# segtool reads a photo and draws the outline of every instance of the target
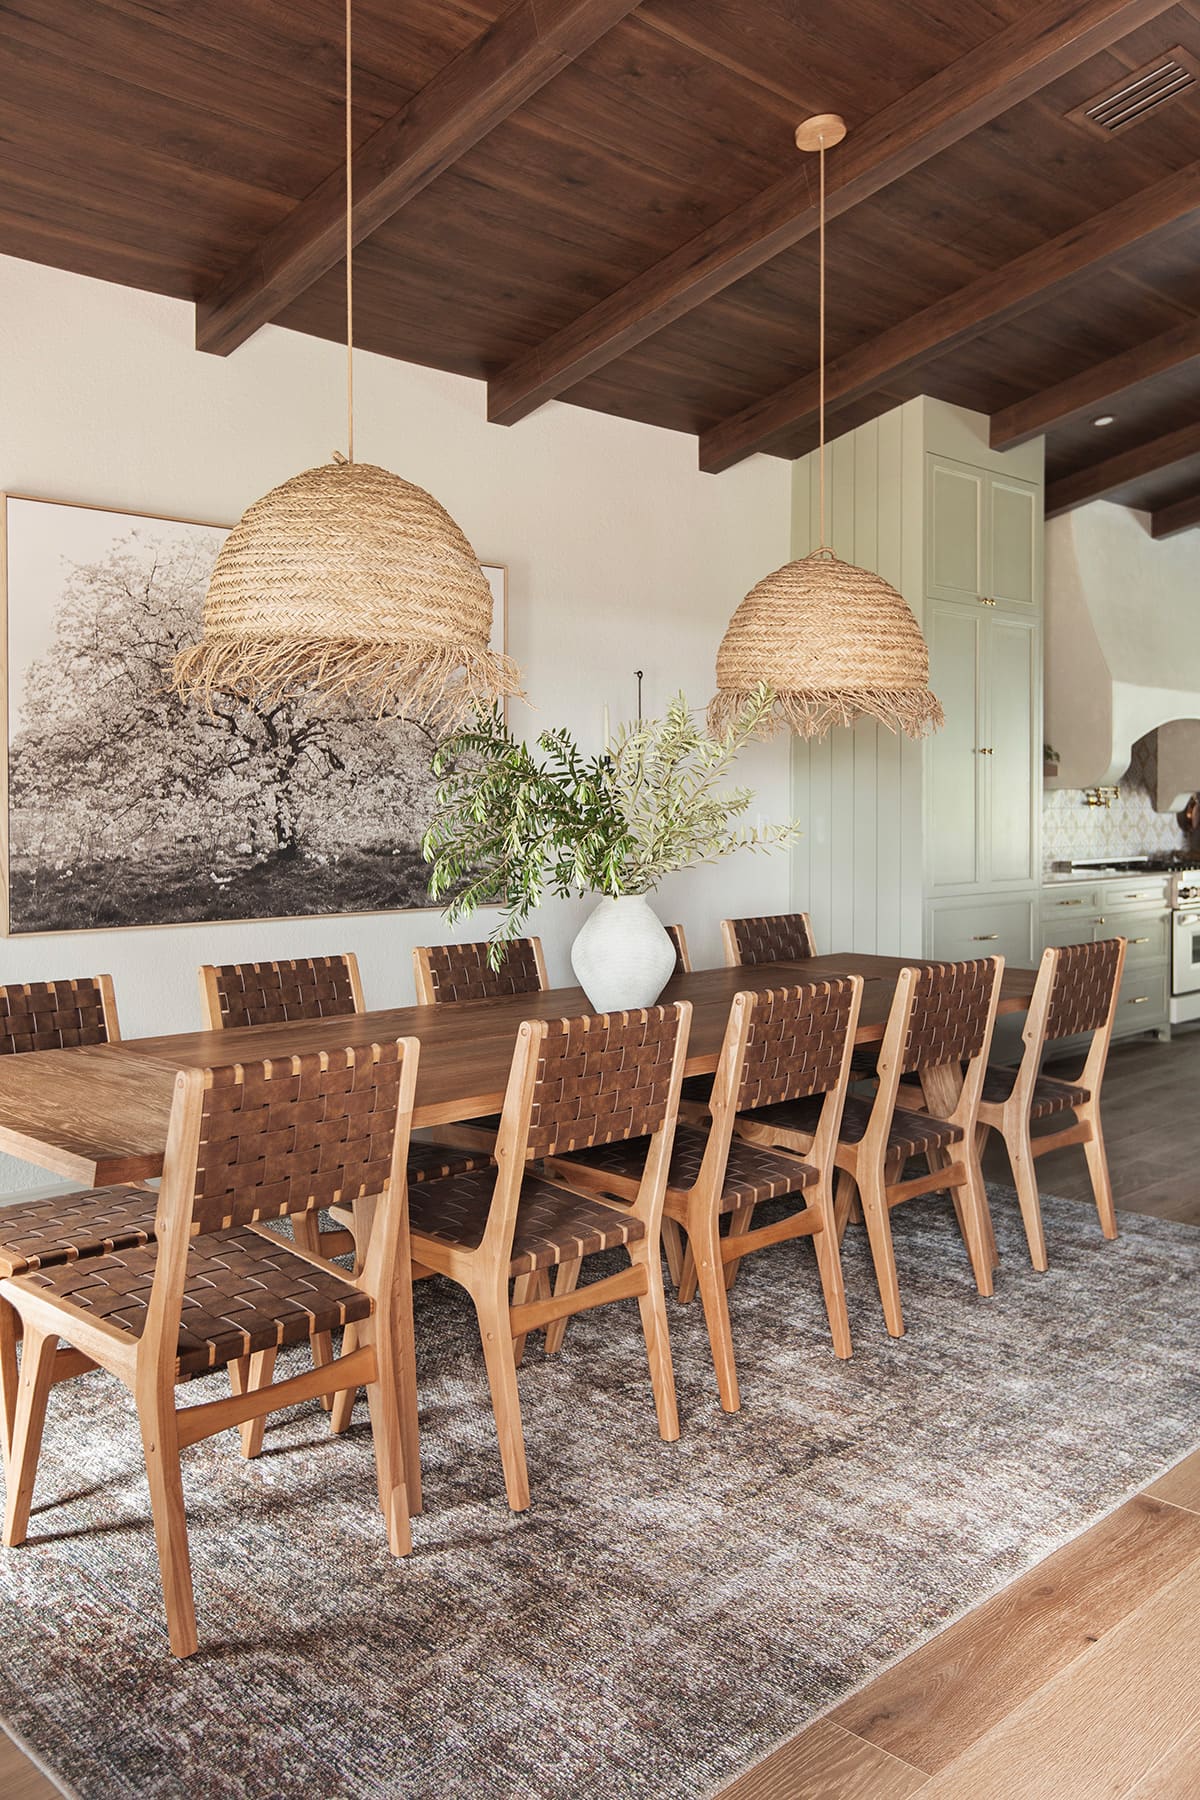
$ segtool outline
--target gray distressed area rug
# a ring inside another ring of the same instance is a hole
[[[1191,1449],[1200,1437],[1200,1231],[1124,1214],[1119,1242],[1102,1241],[1093,1212],[1069,1202],[1046,1202],[1050,1274],[1031,1271],[1012,1193],[992,1190],[1002,1267],[994,1300],[977,1298],[946,1201],[910,1203],[894,1219],[907,1338],[886,1338],[862,1228],[848,1232],[845,1255],[856,1355],[846,1364],[832,1358],[810,1243],[764,1252],[746,1263],[732,1298],[744,1411],[730,1418],[718,1410],[699,1305],[670,1311],[684,1435],[676,1446],[658,1441],[633,1302],[573,1320],[561,1357],[548,1361],[532,1339],[521,1379],[534,1506],[520,1518],[507,1512],[472,1313],[463,1295],[439,1281],[417,1289],[426,1507],[407,1563],[386,1554],[363,1404],[347,1437],[333,1442],[315,1405],[278,1416],[258,1462],[243,1463],[231,1433],[184,1456],[202,1652],[182,1665],[168,1655],[135,1415],[118,1384],[95,1374],[54,1390],[28,1546],[0,1554],[0,1713],[83,1800],[334,1800],[691,1797],[707,1795],[903,1652],[1072,1537]]]

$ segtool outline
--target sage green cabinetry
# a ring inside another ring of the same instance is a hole
[[[927,481],[927,598],[971,604],[983,603],[1034,611],[1040,608],[1042,509],[1041,484],[937,454],[930,454]]]
[[[925,756],[925,876],[927,953],[946,959],[1001,952],[1012,965],[1032,967],[1040,951],[1039,889],[1041,877],[1042,614],[1041,565],[1043,488],[1038,463],[1015,472],[983,442],[975,458],[931,450],[926,457],[925,597],[924,627],[930,651],[931,685],[944,706],[946,727],[928,740]]]

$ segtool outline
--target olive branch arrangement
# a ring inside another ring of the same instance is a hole
[[[664,717],[621,727],[604,754],[586,757],[566,729],[545,730],[532,748],[512,735],[498,708],[479,712],[474,723],[439,746],[432,765],[439,779],[435,814],[422,839],[422,852],[431,869],[429,892],[434,900],[451,895],[445,914],[451,925],[483,906],[499,905],[502,915],[491,936],[490,959],[498,967],[505,943],[520,934],[528,917],[548,893],[594,892],[612,896],[649,894],[669,874],[743,850],[764,851],[786,847],[800,835],[797,823],[749,827],[738,823],[754,798],[751,788],[722,786],[734,759],[771,711],[773,692],[760,683],[726,732],[714,737],[694,716],[682,692],[672,699]]]

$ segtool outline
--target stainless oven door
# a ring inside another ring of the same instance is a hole
[[[1172,992],[1175,996],[1200,992],[1200,909],[1190,908],[1178,911],[1173,915]]]

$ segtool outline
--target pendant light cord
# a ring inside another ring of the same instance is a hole
[[[347,375],[347,436],[348,462],[354,462],[353,371],[353,284],[352,263],[353,241],[352,219],[353,201],[352,163],[353,148],[352,127],[352,0],[345,1],[345,129],[346,197],[345,247]]]
[[[826,530],[825,414],[825,319],[826,315],[825,192],[825,142],[823,134],[819,141],[819,472],[820,550],[828,549]]]

